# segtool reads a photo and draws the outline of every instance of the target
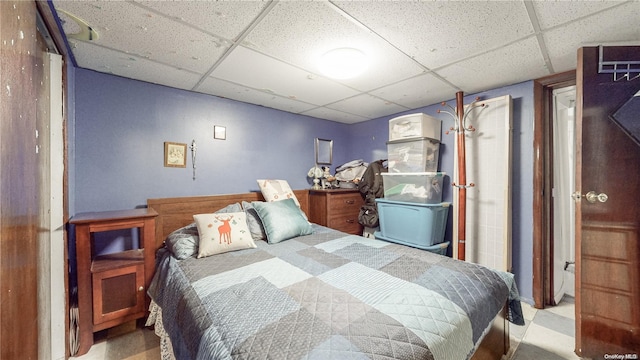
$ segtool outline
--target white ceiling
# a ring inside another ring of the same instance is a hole
[[[53,0],[78,67],[187,90],[209,94],[314,117],[346,123],[355,123],[433,104],[454,98],[456,92],[474,93],[577,68],[576,55],[578,47],[613,43],[640,44],[640,1],[243,1],[73,1]],[[326,51],[341,47],[355,47],[366,53],[372,61],[364,74],[349,80],[333,80],[322,76],[314,60]],[[74,38],[81,28],[60,10],[81,19],[97,32],[98,40],[82,40]]]

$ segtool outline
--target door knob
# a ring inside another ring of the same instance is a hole
[[[586,198],[590,203],[594,203],[597,201],[604,203],[608,200],[608,196],[604,193],[597,194],[595,191],[591,191],[586,194]]]

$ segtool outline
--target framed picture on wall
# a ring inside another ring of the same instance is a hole
[[[164,142],[164,167],[186,167],[187,151],[187,144],[170,142]]]
[[[214,139],[225,140],[226,140],[226,127],[217,125],[215,125],[214,128]]]

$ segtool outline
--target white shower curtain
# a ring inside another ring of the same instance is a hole
[[[554,91],[553,149],[554,174],[553,183],[554,213],[554,297],[557,304],[565,293],[573,294],[573,281],[567,281],[573,274],[565,271],[568,263],[573,263],[575,259],[575,203],[571,196],[575,190],[575,86]]]

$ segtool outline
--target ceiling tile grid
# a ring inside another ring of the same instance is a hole
[[[370,119],[369,118],[361,116],[346,113],[336,110],[324,107],[318,107],[318,108],[303,112],[302,114],[317,118],[324,119],[330,119],[334,121],[350,124],[355,123],[362,122]]]
[[[546,30],[580,20],[603,11],[623,5],[625,1],[568,1],[546,2],[534,1],[532,4],[538,17],[540,26],[542,30]]]
[[[309,110],[317,108],[317,106],[267,92],[253,89],[223,80],[217,79],[213,77],[207,77],[197,90],[204,93],[257,105],[271,107],[276,109],[294,113],[302,113]]]
[[[442,94],[455,94],[459,89],[454,87],[449,83],[442,80],[432,73],[427,73],[386,86],[370,92],[370,94],[383,98],[410,109],[414,109],[425,106],[425,104],[434,104],[443,100]]]
[[[359,49],[369,57],[367,72],[377,76],[366,76],[338,81],[360,91],[366,91],[377,88],[398,80],[412,77],[425,71],[412,59],[403,54],[381,38],[349,19],[328,2],[280,2],[269,14],[246,38],[247,42],[257,50],[291,64],[295,64],[315,75],[322,76],[318,62],[322,55],[332,49],[346,47]]]
[[[389,101],[367,94],[362,94],[330,104],[327,107],[332,109],[355,114],[369,118],[369,119],[392,114],[408,110],[410,109],[401,106]]]
[[[378,8],[372,12],[370,2],[338,2],[341,7],[392,43],[396,44],[404,52],[428,68],[433,69],[458,61],[531,35],[533,31],[524,6],[521,1],[442,1],[420,2],[400,2],[391,6],[385,1],[376,3]]]
[[[337,101],[343,98],[357,95],[356,91],[338,83],[319,77],[314,77],[306,71],[290,65],[242,46],[237,46],[229,55],[210,75],[214,77],[279,95],[308,102],[320,106]]]
[[[167,65],[121,52],[102,47],[96,46],[82,42],[78,42],[74,45],[75,57],[79,64],[83,64],[82,68],[92,69],[99,72],[108,73],[124,77],[172,87],[185,90],[190,90],[200,80],[200,75],[195,73]]]
[[[64,2],[64,9],[73,14],[82,13],[81,18],[87,22],[92,28],[98,32],[98,39],[90,42],[96,46],[104,47],[117,50],[178,68],[186,69],[201,73],[210,69],[214,62],[224,53],[225,48],[219,39],[184,24],[146,10],[129,2],[117,1],[92,1],[88,4],[80,1]],[[85,58],[90,56],[90,52],[84,52]],[[85,66],[79,62],[78,66]]]
[[[524,40],[505,46],[484,54],[454,64],[438,70],[438,74],[449,81],[456,84],[466,92],[472,93],[545,76],[549,74],[542,56],[539,50],[536,38],[531,37]]]
[[[371,1],[157,1],[141,0],[115,1],[76,0],[51,0],[60,17],[76,62],[79,67],[236,100],[276,109],[344,123],[354,123],[413,109],[452,99],[457,91],[472,93],[520,82],[575,68],[577,49],[582,46],[615,43],[640,44],[640,0],[568,1]],[[340,80],[330,79],[319,71],[317,59],[328,50],[340,47],[355,47],[370,56],[370,62],[365,73],[358,77]],[[97,32],[98,39],[78,38],[84,25],[75,23],[74,17],[79,18]]]
[[[210,34],[217,36],[223,41],[237,41],[240,35],[254,19],[256,19],[267,6],[269,2],[255,1],[140,1],[136,0],[137,4],[165,15],[170,18],[183,22]]]
[[[575,69],[577,60],[577,49],[583,46],[592,46],[621,43],[640,45],[640,0],[622,4],[618,6],[605,8],[605,10],[566,24],[561,27],[557,27],[545,32],[544,37],[555,71],[560,72]],[[574,35],[580,33],[580,38]]]

